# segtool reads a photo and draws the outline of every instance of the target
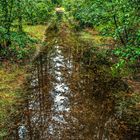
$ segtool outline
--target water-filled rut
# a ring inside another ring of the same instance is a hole
[[[120,137],[116,134],[120,132],[119,131],[116,126],[117,126],[117,122],[115,118],[113,113],[112,102],[108,99],[101,99],[95,98],[92,94],[95,90],[93,84],[93,72],[83,67],[80,63],[75,61],[73,57],[72,50],[58,45],[55,45],[46,51],[40,53],[40,54],[36,59],[33,65],[31,77],[27,85],[27,98],[24,109],[17,128],[13,132],[10,136],[10,140],[14,139],[21,140],[114,140]]]

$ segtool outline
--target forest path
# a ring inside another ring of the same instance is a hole
[[[89,41],[84,44],[85,41],[79,40],[77,32],[70,31],[67,24],[59,24],[52,23],[47,29],[46,33],[46,37],[45,41],[48,42],[48,46],[41,50],[34,60],[33,65],[31,71],[31,75],[26,84],[26,100],[23,106],[19,118],[16,122],[17,127],[11,134],[9,137],[9,140],[73,140],[110,140],[123,139],[123,131],[120,127],[120,123],[118,119],[116,119],[116,115],[114,112],[114,102],[109,94],[110,94],[109,90],[104,82],[104,78],[107,78],[107,74],[103,73],[103,71],[99,69],[99,74],[96,70],[96,67],[87,67],[82,60],[83,59],[79,56],[83,53],[78,51],[78,45],[82,48],[85,44],[88,50]],[[92,96],[95,94],[96,96]]]

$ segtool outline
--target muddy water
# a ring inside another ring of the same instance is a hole
[[[107,98],[103,99],[100,97],[94,97],[92,93],[96,91],[93,86],[93,77],[95,77],[93,71],[85,69],[80,63],[75,61],[73,57],[72,50],[69,48],[64,48],[61,46],[55,45],[50,49],[41,53],[35,61],[33,66],[32,75],[27,86],[27,100],[24,108],[20,117],[20,121],[18,122],[18,126],[12,133],[9,137],[10,140],[61,140],[114,140],[121,139],[119,132],[118,123],[115,119],[111,100]]]

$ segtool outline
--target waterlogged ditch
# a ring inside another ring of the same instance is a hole
[[[75,52],[72,47],[59,45],[58,41],[54,41],[51,46],[43,50],[36,58],[33,63],[31,71],[31,75],[26,84],[25,89],[25,103],[23,103],[20,115],[14,120],[15,124],[14,129],[11,129],[10,135],[6,137],[6,140],[73,140],[121,140],[127,139],[124,134],[126,133],[122,126],[122,122],[117,119],[117,114],[115,113],[114,100],[110,94],[115,89],[112,84],[119,86],[117,81],[111,82],[109,81],[111,80],[107,73],[106,74],[101,70],[100,72],[96,66],[88,67],[85,66],[82,61],[79,61],[75,58],[79,58],[78,53],[76,57]]]

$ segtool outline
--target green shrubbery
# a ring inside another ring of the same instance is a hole
[[[112,1],[94,0],[70,0],[72,1],[67,1],[62,4],[66,7],[66,10],[70,12],[72,16],[73,15],[74,19],[78,21],[80,26],[85,27],[89,27],[98,28],[98,29],[102,35],[106,36],[110,36],[115,40],[118,42],[117,48],[116,50],[114,45],[114,47],[115,51],[114,51],[121,60],[122,61],[118,63],[123,63],[122,60],[125,61],[125,60],[130,61],[135,60],[140,57],[139,48],[140,42],[139,37],[140,39],[140,33],[139,29],[140,25],[139,10],[139,5],[137,0],[131,0],[133,1],[127,0],[119,0],[121,1],[116,0]]]
[[[10,39],[11,42],[8,48],[6,46],[1,49],[0,55],[1,55],[3,59],[7,59],[16,61],[17,60],[24,61],[25,59],[29,59],[30,54],[31,54],[35,51],[35,47],[34,46],[36,42],[37,44],[37,40],[31,38],[31,36],[30,38],[28,34],[22,32],[20,33],[15,32],[11,32]]]
[[[50,18],[53,13],[52,11],[54,8],[54,4],[49,1],[41,0],[42,1],[34,0],[6,0],[8,1],[3,0],[1,1],[0,2],[0,54],[2,59],[18,59],[16,60],[26,59],[32,52],[34,47],[30,47],[33,46],[34,46],[35,40],[32,39],[29,35],[24,33],[23,30],[23,25],[26,24],[32,24],[30,25],[39,24],[43,24],[47,22]]]

